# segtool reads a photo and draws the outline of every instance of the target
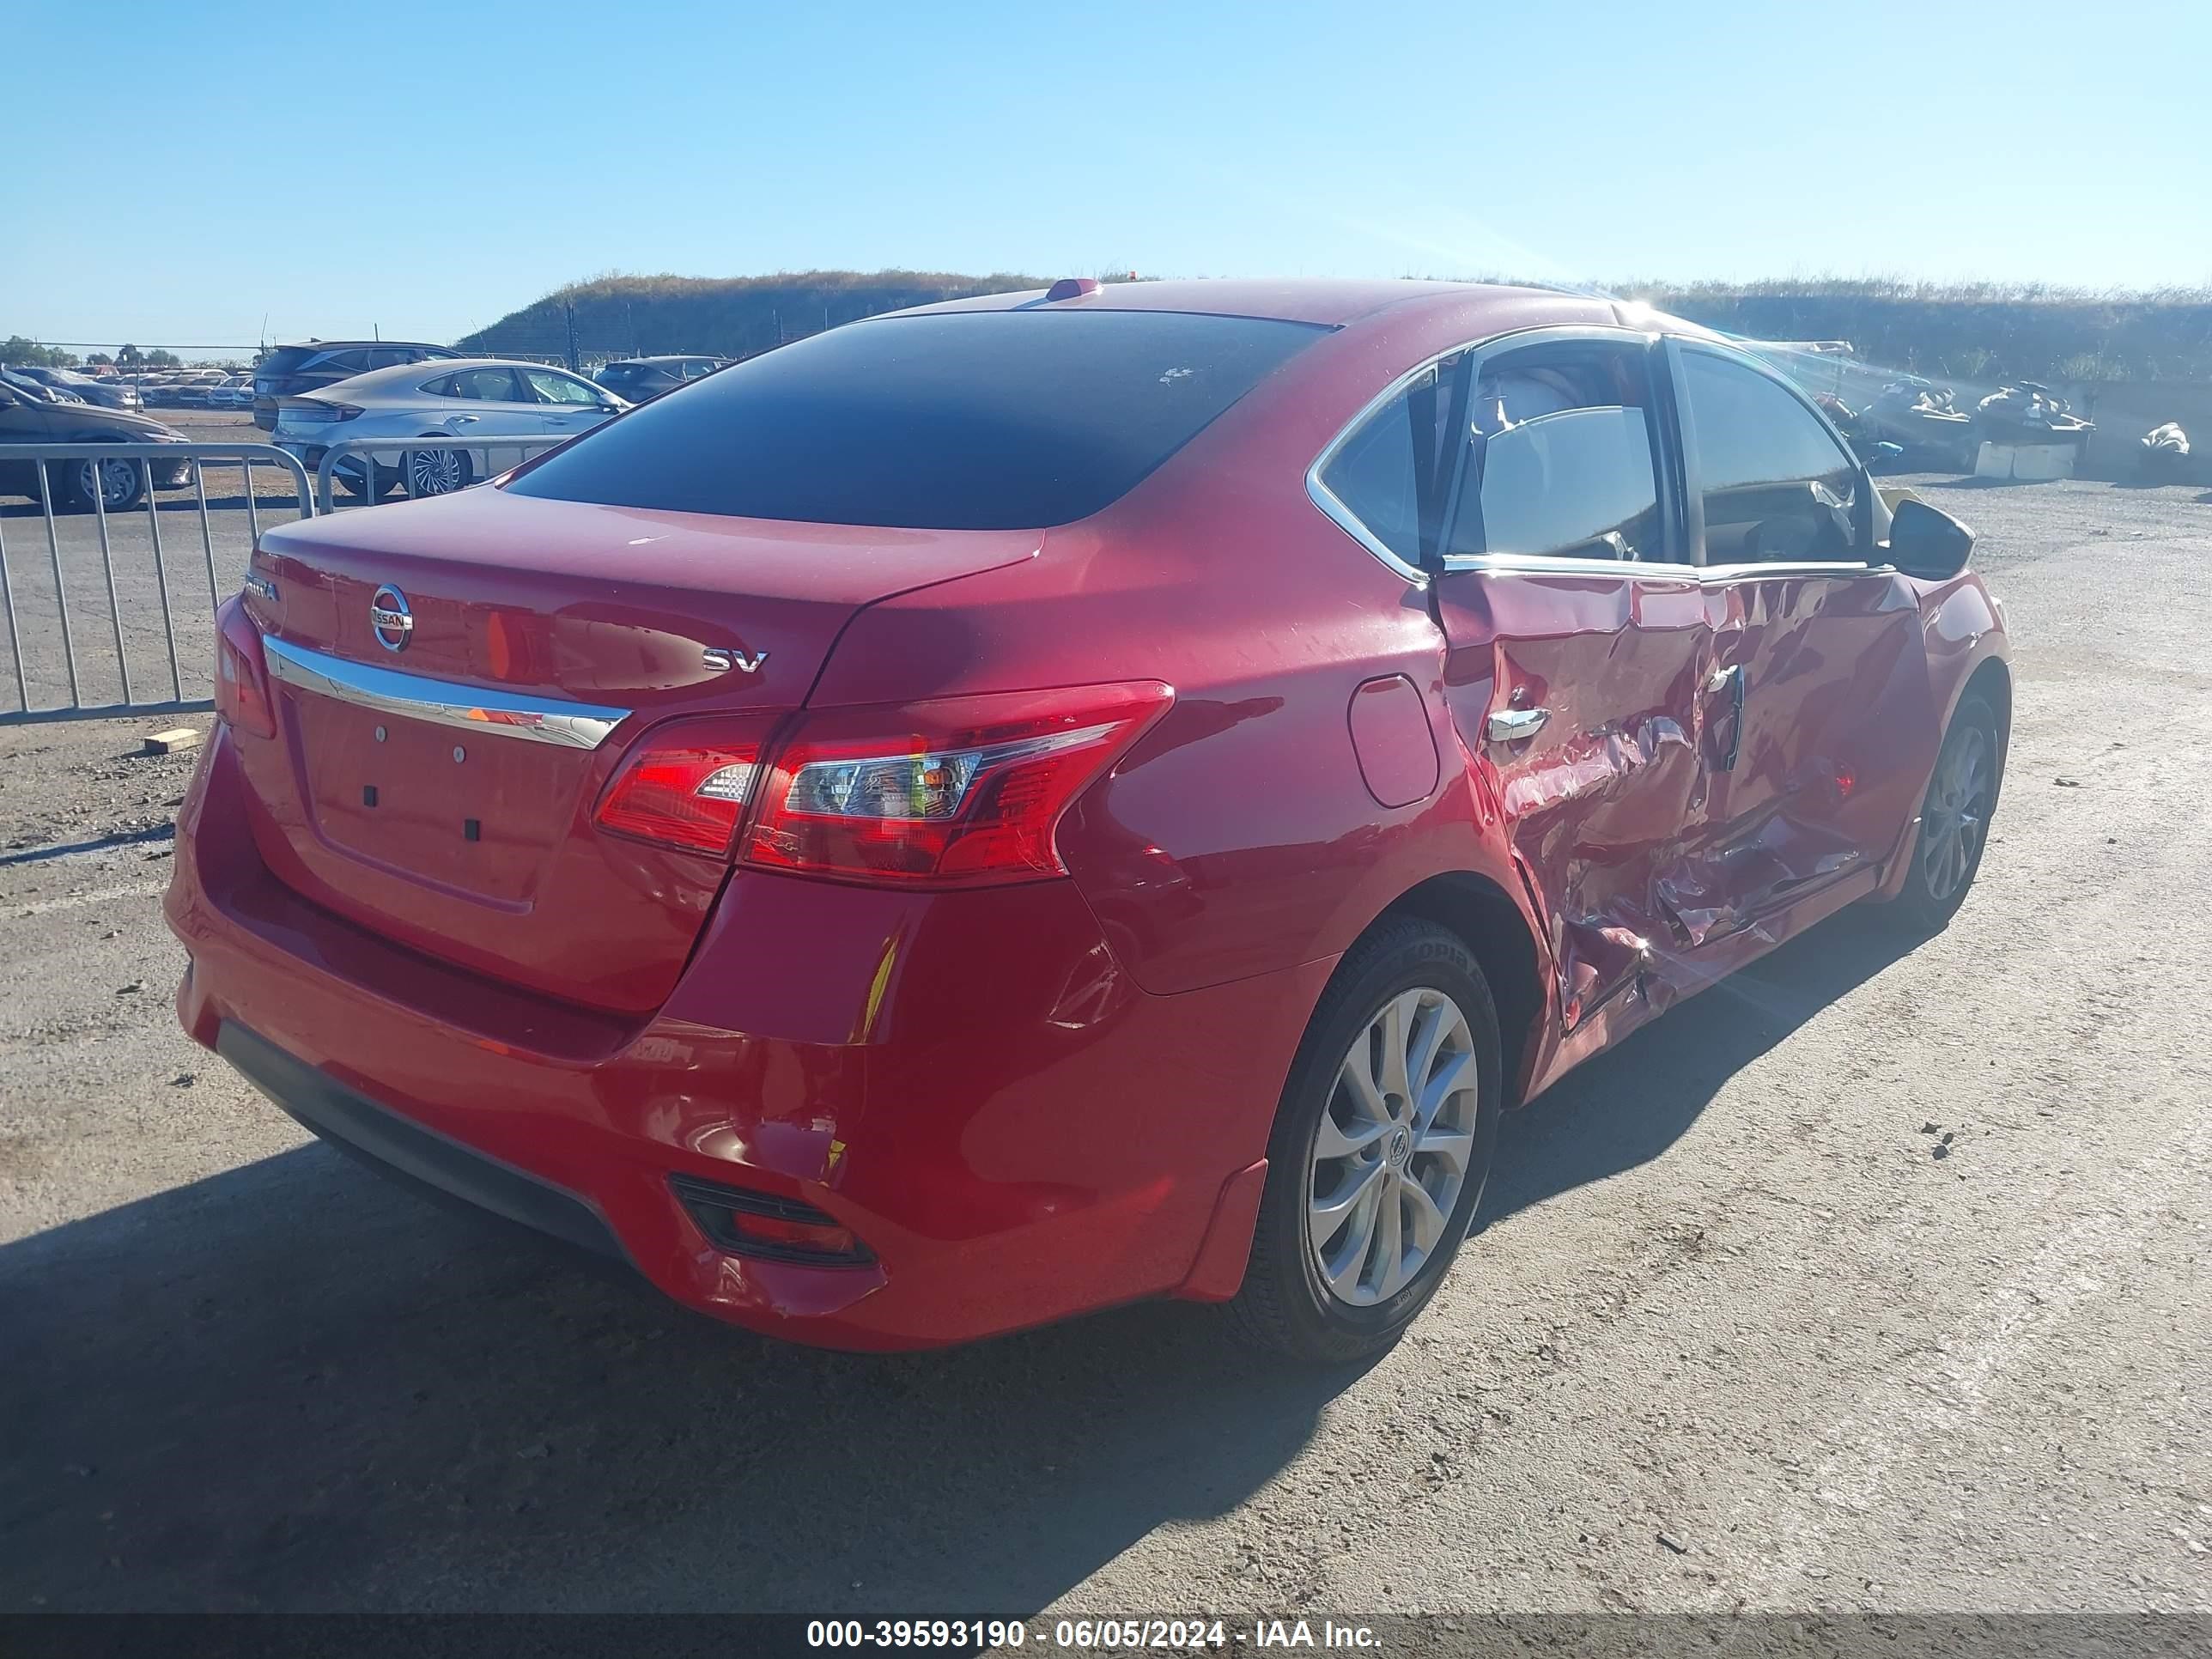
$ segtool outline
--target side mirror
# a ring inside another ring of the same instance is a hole
[[[1973,531],[1955,518],[1915,498],[1906,498],[1894,508],[1890,528],[1889,562],[1906,574],[1929,580],[1945,580],[1958,574],[1966,568],[1975,538]]]

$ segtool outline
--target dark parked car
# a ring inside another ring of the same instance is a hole
[[[276,423],[277,399],[313,392],[370,370],[435,359],[456,359],[464,354],[445,347],[408,342],[314,341],[275,348],[255,368],[253,380],[253,415],[258,427],[272,430]]]
[[[48,403],[82,403],[83,399],[67,391],[51,386],[21,370],[0,363],[0,385],[10,386],[26,394],[34,401]]]
[[[88,404],[41,401],[16,387],[0,382],[0,444],[124,442],[187,442],[186,434],[141,414]],[[148,468],[137,459],[88,459],[81,462],[49,462],[49,476],[56,507],[67,510],[90,510],[98,489],[108,511],[126,510],[143,501]],[[33,463],[0,461],[0,493],[38,498],[40,492]],[[151,477],[155,489],[179,488],[191,479],[189,461],[152,462]]]
[[[70,394],[84,402],[108,409],[137,410],[143,404],[138,392],[126,382],[117,380],[103,380],[65,369],[17,366],[11,371],[52,390]]]
[[[267,528],[218,624],[217,724],[179,813],[167,916],[191,958],[178,1001],[184,1024],[314,1131],[404,1175],[625,1261],[690,1306],[767,1333],[867,1349],[973,1339],[1150,1296],[1231,1303],[1246,1333],[1303,1358],[1341,1361],[1388,1345],[1435,1291],[1480,1203],[1502,1115],[1668,1009],[1858,900],[1918,934],[1944,927],[1973,883],[2002,779],[2012,692],[2003,620],[1967,562],[1972,532],[1915,498],[1889,503],[1811,401],[1766,365],[1692,324],[1571,294],[1458,283],[1075,281],[845,325],[681,388],[473,489]],[[345,1249],[313,1216],[284,1216],[297,1251]],[[1965,1001],[1920,1009],[1927,1023],[1972,1034]]]
[[[644,401],[729,365],[732,360],[712,356],[662,356],[610,362],[595,372],[592,378],[599,385],[633,403]]]

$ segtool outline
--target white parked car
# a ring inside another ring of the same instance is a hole
[[[255,396],[251,375],[233,375],[210,387],[207,401],[211,408],[251,409]]]
[[[497,359],[428,360],[377,370],[277,401],[274,441],[314,471],[333,443],[358,437],[566,440],[630,406],[616,394],[566,370]],[[485,474],[486,456],[460,449],[395,449],[374,451],[374,477],[368,494],[379,499],[403,482],[410,495],[440,495],[467,486]],[[349,495],[364,494],[364,473],[356,458],[336,462],[332,475]]]

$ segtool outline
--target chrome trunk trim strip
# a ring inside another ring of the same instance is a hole
[[[295,687],[397,717],[466,729],[487,736],[507,737],[583,750],[595,749],[631,712],[627,709],[498,692],[346,660],[295,646],[272,636],[262,641],[270,676]]]

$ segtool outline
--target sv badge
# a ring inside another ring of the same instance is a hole
[[[752,653],[709,647],[702,650],[702,663],[705,667],[717,672],[729,672],[732,667],[749,674],[756,672],[764,665],[769,653],[764,650]]]

